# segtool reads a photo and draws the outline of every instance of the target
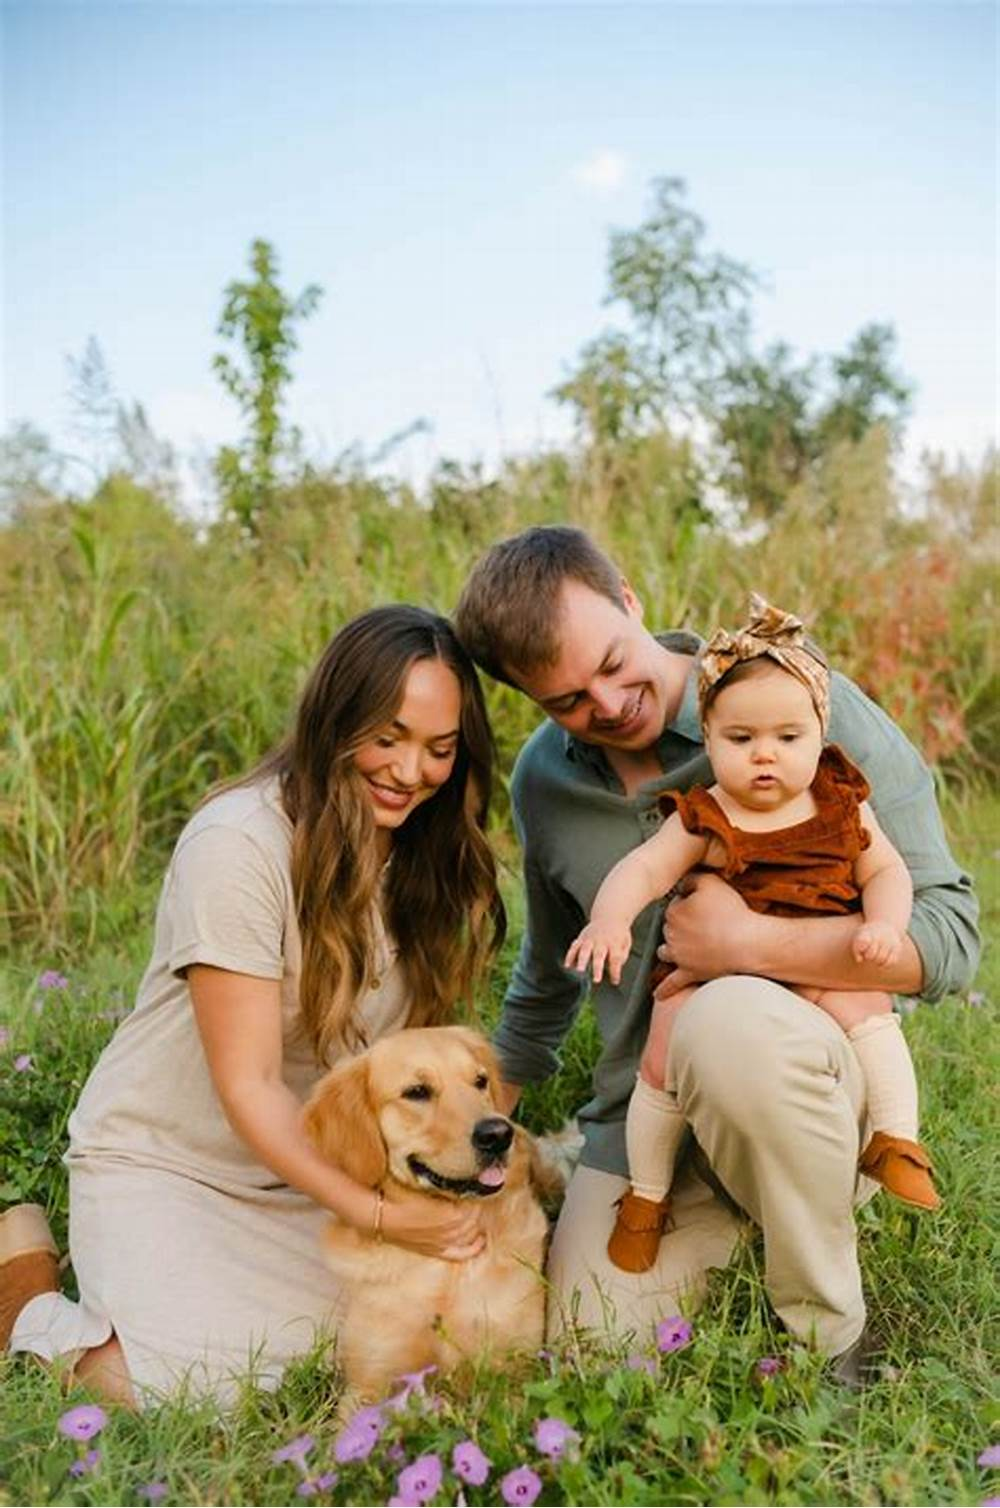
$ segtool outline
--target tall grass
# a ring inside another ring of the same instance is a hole
[[[211,782],[250,764],[281,733],[305,674],[332,631],[372,602],[412,600],[450,611],[471,564],[492,540],[538,521],[575,521],[589,528],[618,560],[640,593],[650,625],[701,628],[741,618],[751,586],[807,617],[837,663],[881,699],[943,771],[969,781],[989,773],[997,744],[997,671],[988,491],[993,473],[935,476],[922,520],[908,522],[894,490],[884,436],[874,430],[861,445],[836,451],[788,501],[777,523],[759,539],[703,521],[690,449],[661,435],[612,457],[549,455],[509,464],[495,482],[446,467],[425,497],[363,475],[302,475],[251,551],[222,527],[201,532],[127,477],[112,477],[90,501],[36,507],[0,533],[0,598],[6,623],[0,705],[6,737],[0,768],[0,924],[9,940],[86,947],[126,920],[119,905],[134,879],[157,869],[185,817]],[[529,703],[505,688],[489,685],[487,695],[505,773],[537,718]],[[509,815],[501,798],[496,827],[502,850],[510,846]]]

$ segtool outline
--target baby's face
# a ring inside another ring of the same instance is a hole
[[[812,784],[823,745],[822,727],[806,686],[795,677],[776,665],[762,668],[760,672],[723,688],[710,708],[705,721],[706,746],[718,785],[738,803],[755,810],[774,810],[795,798]]]

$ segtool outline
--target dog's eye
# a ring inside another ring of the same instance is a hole
[[[432,1091],[429,1085],[421,1083],[417,1083],[407,1087],[402,1093],[402,1097],[411,1101],[424,1101],[429,1100],[432,1096]]]
[[[475,1080],[475,1087],[479,1090],[484,1090],[488,1088],[489,1082],[488,1075],[485,1073],[479,1073]]]

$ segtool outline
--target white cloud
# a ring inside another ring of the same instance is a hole
[[[575,182],[584,187],[599,192],[609,192],[619,187],[625,178],[627,167],[626,160],[623,155],[611,149],[605,148],[596,152],[573,168],[571,176]]]

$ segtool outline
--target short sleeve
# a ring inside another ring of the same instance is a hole
[[[823,751],[823,763],[833,784],[860,805],[870,797],[871,789],[868,781],[863,773],[837,744],[828,744]]]
[[[718,872],[727,880],[746,869],[746,861],[741,853],[737,834],[713,796],[702,786],[693,786],[687,793],[673,790],[663,793],[657,800],[664,819],[676,812],[688,833],[710,839],[715,839],[721,844],[725,857],[724,865]]]
[[[170,867],[166,895],[167,959],[171,973],[182,975],[191,964],[203,964],[267,979],[280,980],[284,973],[285,922],[290,880],[280,862],[247,833],[235,827],[213,824],[181,838]]]
[[[820,764],[820,778],[825,784],[825,794],[836,800],[850,822],[858,854],[871,846],[871,834],[863,825],[860,807],[870,798],[871,788],[864,774],[836,744],[828,744],[823,751]]]

